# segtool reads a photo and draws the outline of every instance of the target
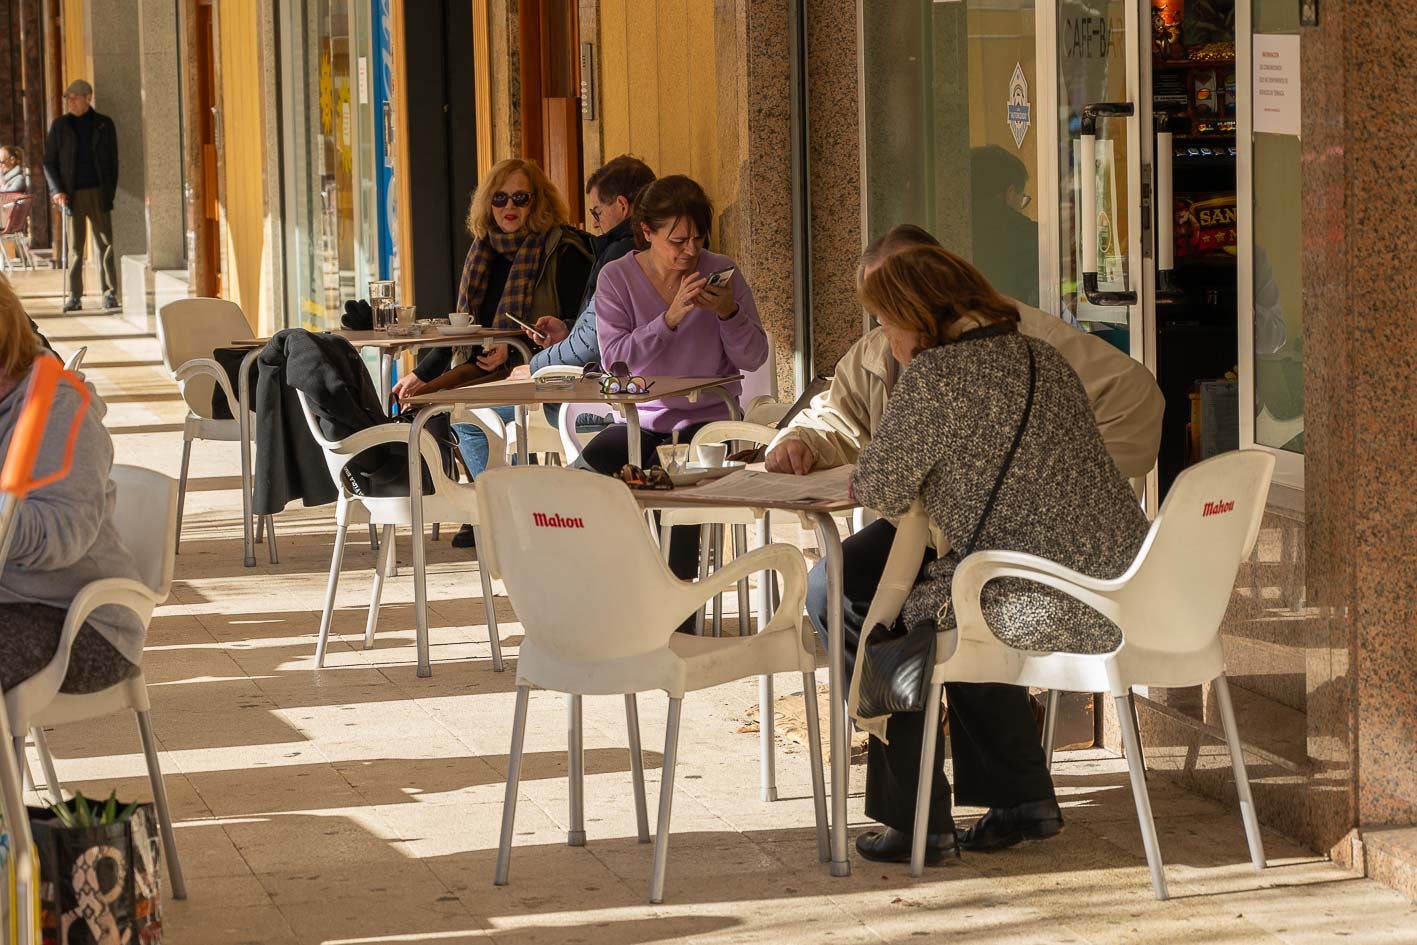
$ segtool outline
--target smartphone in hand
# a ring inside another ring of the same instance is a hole
[[[534,340],[539,343],[544,343],[546,339],[546,335],[510,313],[504,312],[503,315],[511,321],[525,329],[530,333]]]
[[[706,285],[717,288],[728,285],[735,271],[735,267],[729,267],[715,272],[707,276]]]

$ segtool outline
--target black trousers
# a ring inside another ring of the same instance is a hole
[[[584,448],[581,458],[583,462],[597,472],[608,475],[618,475],[622,467],[629,462],[628,425],[616,423],[596,435]],[[672,573],[684,580],[696,579],[699,573],[700,531],[699,526],[675,526],[671,528],[669,563]],[[657,462],[656,447],[671,443],[673,435],[640,429],[641,457],[647,468]],[[680,429],[680,443],[688,443],[703,423]]]
[[[37,603],[15,602],[0,605],[0,625],[6,629],[0,636],[0,686],[7,692],[45,667],[57,652],[67,614],[65,610]],[[72,646],[69,664],[60,691],[64,693],[83,694],[98,692],[115,685],[132,675],[136,669],[91,624],[85,623],[80,629]]]
[[[1008,685],[951,683],[945,686],[954,763],[956,801],[970,806],[1003,807],[1056,797],[1026,688]],[[892,714],[887,726],[887,744],[873,737],[869,741],[866,793],[867,816],[889,827],[909,833],[913,827],[920,758],[924,734],[924,713]],[[853,671],[856,648],[895,534],[895,526],[881,519],[843,542],[843,627],[845,632],[847,681]],[[943,771],[943,741],[937,739],[928,831],[939,834],[953,829],[950,784]],[[827,586],[825,567],[821,562],[808,575],[807,611],[819,636],[826,638]],[[891,632],[904,633],[899,623]]]

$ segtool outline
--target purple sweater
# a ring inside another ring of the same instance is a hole
[[[672,331],[663,317],[668,307],[631,253],[607,265],[599,275],[595,304],[602,365],[607,369],[623,360],[633,374],[696,377],[724,376],[751,372],[767,361],[768,345],[751,292],[740,271],[734,273],[730,284],[739,312],[725,321],[708,309],[696,308]],[[691,403],[682,396],[641,404],[639,412],[643,429],[663,433],[691,425],[729,417],[726,404],[710,393]],[[735,264],[727,257],[705,251],[700,254],[696,271],[704,276]],[[725,386],[736,397],[741,395],[741,382]]]

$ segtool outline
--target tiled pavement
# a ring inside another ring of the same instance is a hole
[[[197,443],[175,593],[153,620],[145,666],[191,899],[165,904],[166,939],[178,945],[412,943],[902,942],[955,940],[972,943],[1417,943],[1417,906],[1266,831],[1270,870],[1251,871],[1237,813],[1152,776],[1152,793],[1173,900],[1153,902],[1123,763],[1102,751],[1062,753],[1054,770],[1069,828],[1055,840],[909,877],[906,868],[855,862],[851,878],[834,880],[816,860],[805,750],[785,743],[779,753],[780,802],[765,805],[757,797],[757,736],[737,732],[758,695],[749,681],[687,698],[665,905],[647,906],[650,848],[636,844],[621,700],[586,699],[588,847],[566,848],[565,712],[559,695],[534,694],[510,886],[491,885],[513,701],[514,671],[492,673],[473,556],[430,543],[434,676],[415,678],[409,570],[388,583],[378,645],[368,652],[359,646],[372,557],[365,542],[351,540],[334,629],[347,640],[332,646],[326,669],[314,670],[312,656],[333,531],[330,509],[294,510],[277,519],[281,564],[242,568],[236,444]],[[118,460],[177,474],[183,405],[162,367],[155,338],[110,315],[59,315],[57,273],[15,279],[32,313],[61,352],[87,343],[89,377],[107,400]],[[141,754],[131,720],[120,718],[51,732],[61,778],[91,795],[147,796]],[[657,791],[664,699],[641,697],[651,808]],[[497,600],[512,654],[520,631],[509,602]],[[857,766],[850,805],[852,834],[864,825]]]

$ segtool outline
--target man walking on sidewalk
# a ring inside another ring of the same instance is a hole
[[[118,308],[116,290],[116,260],[113,249],[111,216],[118,179],[118,150],[115,122],[91,108],[93,88],[87,81],[78,78],[68,86],[65,96],[66,113],[55,120],[48,133],[44,158],[44,169],[53,201],[70,217],[69,238],[70,260],[68,276],[68,297],[64,305],[64,312],[79,310],[83,292],[84,267],[88,228],[92,227],[100,272],[104,308]]]

